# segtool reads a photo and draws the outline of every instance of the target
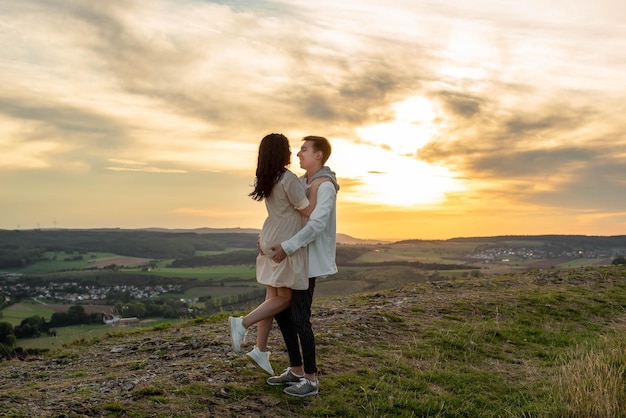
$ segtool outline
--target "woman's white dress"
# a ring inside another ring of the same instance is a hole
[[[273,188],[270,197],[264,199],[268,215],[263,225],[259,242],[263,254],[258,254],[256,262],[256,278],[259,283],[276,287],[285,287],[297,290],[304,290],[308,288],[308,260],[306,247],[298,250],[280,263],[276,263],[272,259],[273,253],[270,248],[290,238],[298,232],[306,221],[298,211],[307,207],[309,203],[303,186],[295,174],[287,170]]]

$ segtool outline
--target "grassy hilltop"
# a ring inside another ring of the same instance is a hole
[[[110,332],[105,338],[83,339],[39,355],[0,362],[0,411],[7,416],[70,417],[77,416],[118,417],[284,417],[289,416],[410,417],[626,417],[626,268],[605,266],[530,271],[477,278],[434,281],[342,296],[319,296],[314,304],[314,324],[317,334],[321,386],[319,396],[299,400],[283,394],[281,388],[265,385],[265,375],[231,350],[225,314],[197,318],[181,324],[161,324],[132,334]],[[277,328],[271,333],[272,361],[276,372],[288,364]],[[251,331],[244,348],[251,348],[255,335]]]

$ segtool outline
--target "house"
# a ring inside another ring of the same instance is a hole
[[[124,325],[134,323],[138,323],[141,321],[137,317],[133,317],[123,318],[118,314],[114,313],[108,314],[103,312],[103,321],[105,324],[116,325]]]

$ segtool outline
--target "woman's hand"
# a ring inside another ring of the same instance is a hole
[[[265,255],[261,248],[260,241],[260,235],[257,240],[257,246],[258,250],[261,255]]]

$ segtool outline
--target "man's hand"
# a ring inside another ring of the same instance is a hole
[[[274,254],[272,258],[272,260],[278,263],[282,262],[287,256],[287,255],[281,245],[277,245],[272,247],[271,248],[271,249]]]
[[[258,250],[261,255],[264,255],[264,253],[261,248],[260,243],[260,235],[257,240],[257,246]]]

